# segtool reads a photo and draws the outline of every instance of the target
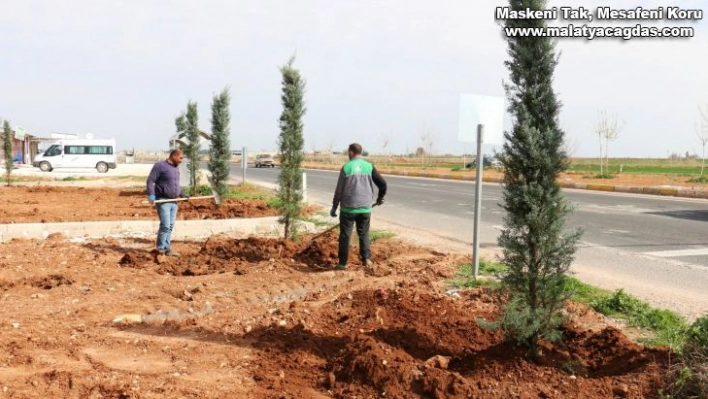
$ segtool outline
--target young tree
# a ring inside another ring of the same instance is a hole
[[[510,82],[504,84],[513,123],[512,131],[506,131],[501,160],[504,166],[504,188],[501,205],[506,212],[503,229],[498,241],[503,250],[502,260],[509,268],[502,280],[513,296],[501,318],[491,325],[504,330],[506,337],[528,346],[533,357],[539,356],[538,345],[540,339],[552,340],[560,338],[558,327],[562,321],[563,306],[569,295],[565,286],[566,275],[574,256],[576,243],[580,236],[580,231],[564,232],[565,217],[572,211],[570,204],[563,196],[556,179],[569,166],[568,156],[563,152],[564,132],[557,126],[560,106],[552,87],[553,75],[557,62],[551,38],[533,36],[506,37],[510,59],[504,63],[510,71]],[[546,1],[532,0],[510,0],[511,10],[545,10]],[[510,19],[505,21],[505,27],[546,27],[545,20],[522,20]]]
[[[596,130],[600,141],[600,176],[602,177],[609,176],[609,158],[608,154],[609,142],[615,140],[619,137],[619,133],[621,129],[618,124],[616,115],[608,117],[606,110],[602,110],[600,113],[598,123]],[[602,149],[603,147],[602,142],[603,138],[605,142],[604,148],[605,154],[604,159],[604,174],[603,171],[603,158]]]
[[[6,178],[8,188],[11,184],[11,176],[13,164],[13,134],[8,120],[3,121],[3,131],[4,135],[3,146],[5,162]]]
[[[384,135],[380,138],[382,149],[382,154],[381,154],[384,158],[386,163],[389,163],[390,159],[390,156],[388,151],[388,147],[390,143],[390,135]]]
[[[200,143],[200,131],[198,125],[198,118],[197,103],[190,101],[187,106],[187,110],[185,116],[185,135],[188,141],[188,143],[183,150],[184,150],[184,154],[187,159],[187,168],[190,178],[190,193],[193,195],[197,193],[198,183],[199,185],[198,177],[200,158],[200,152],[201,148]]]
[[[333,155],[332,153],[335,147],[335,143],[333,140],[329,140],[324,149],[324,152],[327,154],[328,158],[327,163],[333,163]]]
[[[704,171],[705,161],[705,148],[708,141],[708,105],[705,111],[699,106],[700,122],[696,126],[696,132],[699,139],[702,145],[702,158],[701,171],[700,176],[702,177]]]
[[[279,178],[279,187],[277,194],[279,201],[278,209],[281,214],[280,222],[284,223],[285,231],[284,236],[286,240],[296,232],[295,219],[300,215],[302,206],[302,168],[304,143],[302,118],[306,111],[304,100],[305,82],[299,71],[293,67],[295,57],[293,56],[280,69],[282,77],[282,90],[281,99],[283,110],[279,120],[280,133],[278,139],[281,167]]]
[[[224,195],[228,189],[227,183],[230,171],[230,161],[231,157],[230,140],[230,115],[229,111],[230,99],[229,89],[225,88],[219,95],[214,96],[212,104],[212,133],[210,153],[210,158],[208,168],[211,173],[212,178],[212,182],[216,190],[220,195]]]
[[[426,164],[425,159],[426,155],[428,158],[428,164],[431,154],[432,156],[432,151],[434,144],[434,139],[432,133],[426,129],[421,133],[420,138],[422,144],[422,148],[425,150],[421,154],[421,165],[423,166]]]

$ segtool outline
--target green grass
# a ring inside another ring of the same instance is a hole
[[[686,335],[689,327],[685,318],[672,311],[654,308],[637,298],[627,294],[621,289],[613,292],[588,285],[572,277],[566,277],[566,290],[571,294],[570,298],[575,302],[587,304],[598,312],[609,317],[625,320],[630,326],[645,329],[651,333],[649,338],[642,338],[639,342],[652,346],[666,346],[677,352],[681,350]],[[456,276],[447,285],[454,288],[473,288],[481,286],[501,287],[500,278],[508,269],[504,264],[482,260],[479,265],[478,276],[483,278],[474,279],[471,263],[462,264]]]
[[[648,329],[654,333],[655,337],[644,340],[646,344],[667,346],[674,350],[680,350],[688,327],[686,320],[681,316],[668,310],[653,308],[646,303],[630,295],[620,289],[608,295],[591,301],[589,305],[599,312],[612,317],[626,320],[632,326]]]
[[[139,181],[144,182],[147,178],[143,176],[129,175],[125,175],[127,176],[113,176],[112,179],[121,180],[135,181]]]
[[[84,177],[70,176],[66,176],[68,177],[65,177],[57,180],[64,181],[79,181],[86,180],[86,178]]]
[[[598,174],[589,174],[583,175],[584,180],[585,179],[612,179],[616,177],[616,174],[607,173],[603,172],[602,174],[596,173]]]
[[[265,200],[269,205],[276,199],[275,194],[268,190],[254,185],[246,184],[247,185],[233,186],[229,186],[227,193],[222,196],[224,198],[255,200],[260,199]],[[213,193],[210,185],[201,185],[197,187],[196,194],[191,194],[193,195],[206,196],[214,194]],[[186,193],[190,191],[189,187],[183,187],[183,189]]]
[[[664,159],[617,158],[611,158],[609,161],[609,169],[602,171],[611,174],[620,173],[620,164],[622,167],[622,173],[639,174],[672,174],[684,176],[696,176],[700,174],[701,159],[684,159],[680,160]],[[590,172],[594,174],[600,174],[599,159],[585,158],[576,158],[571,160],[569,171],[582,172]]]
[[[672,174],[684,176],[699,176],[702,159],[691,159],[627,158],[610,158],[608,174],[615,174],[620,172],[620,165],[622,165],[622,173],[639,174]],[[425,164],[423,166],[419,157],[407,158],[408,162],[377,162],[381,168],[429,169],[434,168],[446,169],[454,171],[465,171],[462,167],[463,157],[459,156],[434,156],[425,160]],[[586,172],[597,175],[600,171],[598,158],[572,158],[570,164],[569,171]],[[465,157],[463,161],[468,162],[473,157]]]
[[[566,288],[571,294],[571,299],[576,302],[588,304],[592,302],[606,297],[610,295],[610,291],[602,289],[583,283],[576,279],[569,276],[566,280]]]
[[[639,340],[640,342],[654,346],[666,346],[676,351],[680,350],[688,327],[686,320],[681,316],[669,310],[654,308],[637,298],[627,294],[621,289],[612,292],[587,285],[574,278],[567,277],[567,288],[572,294],[571,299],[577,302],[587,304],[600,313],[613,318],[625,320],[631,326],[645,329],[652,332],[653,337]]]
[[[312,217],[304,217],[298,219],[304,222],[309,222],[313,224],[317,227],[330,227],[334,225],[335,223],[318,218]]]
[[[473,266],[471,263],[466,263],[461,265],[459,270],[453,280],[448,283],[448,286],[454,288],[474,288],[482,286],[500,287],[501,285],[497,279],[484,278],[475,280]],[[479,260],[478,277],[482,276],[487,277],[497,277],[508,270],[506,266],[500,263],[483,260]]]
[[[372,230],[374,231],[370,231],[369,236],[370,242],[373,243],[378,240],[381,239],[386,239],[391,238],[395,236],[395,234],[391,232],[376,230]]]
[[[238,186],[236,187],[230,187],[228,192],[224,196],[225,198],[244,199],[262,199],[266,200],[275,195],[265,190],[260,190],[254,187],[246,187]]]
[[[374,230],[369,232],[369,239],[372,244],[376,241],[382,239],[386,239],[394,237],[395,235],[394,233],[385,231],[378,230]],[[353,235],[356,237],[352,237],[352,246],[358,246],[358,236],[355,229],[354,230]],[[339,231],[335,229],[335,231]]]
[[[273,196],[268,198],[266,201],[267,206],[270,208],[279,208],[282,203],[281,199],[274,195]]]

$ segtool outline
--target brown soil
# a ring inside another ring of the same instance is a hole
[[[147,200],[141,188],[125,188],[119,189],[107,188],[61,187],[42,185],[2,187],[2,199],[3,203],[0,207],[0,224],[15,223],[34,223],[119,220],[156,220],[157,216],[154,206],[142,202]],[[221,205],[217,207],[212,199],[179,202],[178,219],[183,220],[242,218],[273,216],[277,214],[276,210],[268,207],[265,201],[260,199],[223,199]]]
[[[309,248],[275,239],[212,237],[203,242],[177,242],[174,247],[183,254],[180,259],[147,253],[152,241],[130,238],[71,243],[58,234],[45,241],[15,240],[4,246],[0,262],[0,285],[6,305],[0,311],[4,333],[0,348],[2,389],[8,397],[145,398],[179,397],[194,398],[379,398],[509,398],[557,398],[658,397],[669,355],[665,349],[649,349],[633,343],[587,308],[577,305],[568,308],[574,320],[564,326],[564,344],[544,344],[542,361],[530,362],[523,348],[504,342],[500,334],[479,328],[476,318],[495,319],[505,298],[501,293],[483,289],[446,293],[443,281],[453,276],[461,256],[447,255],[392,240],[379,240],[373,245],[375,267],[368,271],[355,263],[345,272],[332,272],[317,254],[330,253],[336,248],[335,235],[320,238]],[[143,322],[129,324],[131,314]]]
[[[587,307],[570,304],[567,310],[573,319],[563,327],[564,343],[543,345],[541,362],[531,362],[523,348],[504,342],[500,333],[481,329],[476,318],[495,319],[505,299],[503,294],[485,289],[451,292],[445,285],[465,258],[386,239],[376,241],[372,248],[375,267],[364,269],[354,255],[349,270],[338,273],[330,269],[336,258],[336,234],[331,232],[310,243],[308,235],[298,244],[271,238],[214,236],[201,242],[181,241],[172,244],[183,256],[177,259],[150,252],[152,240],[125,237],[78,242],[54,233],[46,241],[16,240],[0,245],[0,286],[5,304],[0,311],[3,339],[0,348],[0,388],[7,397],[128,398],[477,398],[606,398],[611,397],[658,398],[669,356],[668,350],[646,348],[631,341]],[[107,189],[42,188],[35,197],[19,188],[8,190],[11,206],[2,205],[3,218],[19,220],[12,212],[21,209],[20,197],[30,198],[42,218],[98,220],[133,214],[144,196]],[[237,205],[248,216],[262,212],[249,201]]]

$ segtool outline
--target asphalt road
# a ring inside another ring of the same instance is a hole
[[[568,228],[580,228],[584,231],[573,267],[594,283],[601,282],[600,286],[613,289],[636,285],[650,293],[665,290],[667,294],[686,293],[688,301],[703,301],[708,290],[708,201],[704,200],[579,190],[564,190],[565,195],[576,209],[567,222]],[[475,183],[434,179],[385,176],[389,189],[385,205],[375,210],[376,216],[403,226],[430,231],[444,237],[470,244],[472,249]],[[480,235],[480,246],[485,247],[497,246],[496,240],[503,223],[504,212],[499,206],[502,187],[495,183],[484,183],[482,191],[482,207]],[[308,201],[329,204],[336,184],[337,173],[328,171],[306,170]],[[275,184],[280,170],[248,168],[246,180]],[[239,165],[232,167],[232,176],[240,178],[243,174]],[[663,287],[654,287],[655,282],[661,282]],[[708,312],[708,301],[702,305]]]

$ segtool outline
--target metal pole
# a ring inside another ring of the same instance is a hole
[[[306,174],[304,171],[302,174],[302,202],[306,203],[307,201],[307,179]]]
[[[474,219],[473,254],[473,273],[475,280],[477,279],[479,266],[479,238],[478,240],[480,221],[481,223],[481,202],[482,182],[483,160],[482,149],[484,125],[480,124],[477,127],[477,147],[476,170],[475,204],[474,214],[475,220]]]
[[[248,160],[247,148],[243,146],[242,153],[242,185],[246,185],[246,172]]]

